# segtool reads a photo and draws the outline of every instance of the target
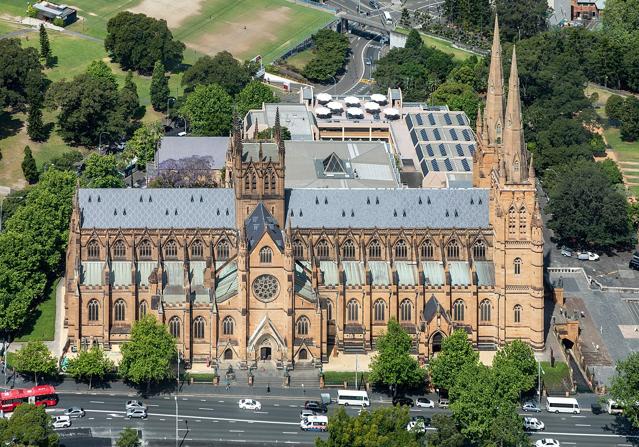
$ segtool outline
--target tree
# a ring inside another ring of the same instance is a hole
[[[605,106],[605,112],[609,120],[613,122],[617,122],[621,121],[623,113],[624,105],[624,100],[621,96],[612,94],[608,99]]]
[[[26,146],[24,149],[24,157],[21,165],[24,177],[28,182],[29,184],[33,184],[38,181],[39,175],[36,164],[35,160],[33,157],[30,147]]]
[[[258,139],[263,140],[270,139],[274,138],[273,128],[268,128],[258,132]],[[286,141],[287,140],[291,140],[291,135],[290,131],[286,126],[282,126],[280,131],[282,140]]]
[[[445,82],[438,87],[432,94],[430,98],[432,104],[439,105],[448,105],[451,110],[459,110],[464,111],[471,121],[475,119],[481,100],[478,94],[474,91],[470,85],[450,82]]]
[[[176,360],[177,352],[174,339],[168,332],[165,326],[157,321],[152,316],[147,316],[134,323],[131,334],[131,339],[122,346],[122,359],[119,366],[121,375],[127,380],[137,385],[147,384],[147,390],[151,383],[157,383],[174,377],[172,366]]]
[[[550,200],[549,211],[552,217],[548,225],[555,233],[557,238],[574,246],[595,247],[606,250],[615,247],[627,247],[631,239],[631,229],[628,217],[628,206],[625,197],[613,188],[607,176],[597,164],[584,160],[559,168],[556,182],[549,191]]]
[[[603,14],[603,22],[604,30],[613,35],[622,37],[626,37],[639,29],[639,0],[609,0],[606,4],[605,16]]]
[[[548,28],[547,21],[549,14],[549,7],[547,1],[543,0],[496,0],[495,5],[495,9],[499,18],[500,32],[502,40],[509,41],[519,40],[531,37],[544,31]]]
[[[492,365],[495,372],[499,377],[499,385],[506,388],[518,397],[520,393],[530,391],[536,384],[538,369],[532,350],[529,345],[518,339],[507,344],[495,354]]]
[[[312,36],[314,47],[314,58],[309,61],[303,70],[303,75],[309,79],[325,83],[342,71],[347,59],[347,55],[349,48],[349,39],[344,35],[328,29],[322,29]]]
[[[30,103],[27,119],[27,133],[30,139],[37,142],[45,141],[47,139],[48,133],[43,122],[42,115],[42,104],[38,101]]]
[[[16,353],[13,364],[14,369],[21,374],[32,374],[34,378],[34,382],[38,385],[38,377],[47,376],[51,376],[57,373],[57,361],[51,354],[49,350],[43,342],[39,341],[30,341]]]
[[[423,46],[423,42],[420,33],[415,29],[411,29],[408,35],[405,43],[404,48],[418,50]]]
[[[623,182],[623,176],[617,164],[614,160],[608,158],[600,162],[597,162],[598,165],[602,170],[608,178],[611,185],[622,184]]]
[[[125,79],[125,83],[119,94],[120,98],[120,104],[123,116],[130,118],[134,118],[141,117],[140,112],[145,112],[140,106],[136,83],[133,80],[133,71],[128,71]]]
[[[238,94],[250,81],[255,72],[254,68],[251,64],[246,62],[242,64],[230,53],[226,51],[222,51],[212,57],[208,56],[204,56],[200,58],[190,67],[186,71],[182,79],[182,84],[185,88],[185,92],[191,92],[199,85],[217,84],[223,88],[229,95],[234,96]]]
[[[328,427],[329,435],[327,439],[316,438],[316,447],[366,447],[373,446],[396,447],[417,447],[422,444],[417,441],[418,435],[405,429],[409,421],[408,409],[404,407],[383,407],[371,412],[365,411],[355,417],[350,417],[341,406],[334,415],[330,417]]]
[[[634,427],[639,427],[639,406],[636,405],[639,400],[639,352],[633,352],[624,360],[618,360],[616,367],[616,374],[613,378],[610,393],[611,398],[619,405],[623,408],[625,417],[632,423]]]
[[[136,130],[131,138],[127,142],[123,156],[130,161],[137,157],[137,167],[146,168],[146,163],[153,160],[157,147],[158,143],[164,134],[163,126],[158,122],[146,124]]]
[[[43,24],[41,23],[39,28],[40,50],[40,57],[44,62],[45,66],[49,66],[51,59],[52,55],[49,41],[47,32]]]
[[[274,103],[278,101],[270,87],[257,80],[253,80],[242,89],[236,97],[236,113],[240,116],[244,117],[249,110],[254,109],[261,108],[263,103]]]
[[[87,382],[90,390],[94,378],[101,381],[115,368],[114,363],[106,356],[104,351],[95,345],[92,349],[80,351],[79,355],[69,361],[66,372],[72,376],[75,380]]]
[[[118,169],[116,159],[114,155],[101,155],[93,152],[86,160],[82,179],[86,186],[92,188],[123,188],[126,186],[122,178],[122,175]]]
[[[55,447],[59,446],[59,437],[55,432],[51,422],[51,418],[46,412],[44,407],[31,404],[20,404],[13,412],[10,419],[6,420],[6,426],[0,425],[0,440],[3,445],[22,446]]]
[[[136,14],[127,11],[118,13],[107,22],[107,34],[104,45],[106,50],[114,62],[118,62],[124,70],[135,70],[148,75],[153,69],[157,60],[169,69],[173,69],[182,62],[185,46],[182,42],[174,40],[165,20],[158,20],[142,14]]]
[[[639,139],[639,99],[633,96],[629,96],[624,101],[622,112],[620,131],[620,136],[623,141],[634,141]]]
[[[490,18],[492,13],[491,8],[491,3],[487,0],[466,0],[462,1],[456,0],[445,0],[443,3],[443,14],[446,20],[466,30],[475,31],[487,30],[489,28]]]
[[[204,86],[197,86],[193,92],[188,95],[180,111],[187,120],[194,134],[204,136],[217,136],[228,135],[231,128],[232,110],[232,99],[221,87],[215,84]]]
[[[141,446],[141,442],[138,436],[137,431],[129,427],[125,427],[121,433],[116,443],[116,447],[137,447]]]
[[[93,60],[89,65],[86,70],[86,72],[88,75],[100,80],[105,83],[108,83],[110,87],[117,90],[118,82],[117,84],[117,79],[111,68],[102,60]]]
[[[428,442],[427,446],[438,447],[465,447],[465,439],[455,424],[455,422],[451,416],[443,414],[433,414],[431,425],[435,430],[428,433],[427,438]]]
[[[150,90],[151,102],[155,111],[167,111],[167,102],[169,97],[170,91],[168,83],[168,78],[165,74],[164,65],[159,61],[157,61],[153,69]]]
[[[417,386],[424,383],[425,375],[426,371],[420,367],[418,362],[411,354],[412,342],[412,338],[400,325],[396,320],[392,319],[388,322],[386,333],[378,337],[376,344],[377,352],[371,364],[369,378],[372,382],[384,384],[392,390],[395,396],[399,388],[406,386]]]
[[[437,386],[449,390],[453,387],[461,370],[467,365],[475,365],[478,361],[478,354],[473,349],[469,341],[466,332],[462,329],[458,329],[442,341],[442,349],[438,356],[431,360],[430,365],[430,372],[433,383]]]
[[[45,163],[44,172],[51,168],[61,171],[71,171],[75,172],[79,163],[83,160],[83,156],[81,152],[76,150],[71,150],[66,152],[56,157],[52,158],[49,162]]]
[[[45,89],[45,79],[39,59],[38,51],[34,48],[22,48],[19,39],[0,39],[0,58],[3,62],[0,66],[0,107],[11,107],[17,110],[24,110],[25,105],[32,102],[37,97],[41,98]]]

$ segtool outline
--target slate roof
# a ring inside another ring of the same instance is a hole
[[[233,189],[193,188],[164,188],[150,189],[79,189],[78,198],[81,215],[81,227],[87,228],[235,228],[235,201]]]
[[[429,299],[424,306],[423,317],[426,322],[430,322],[433,318],[438,312],[442,315],[447,322],[452,323],[448,315],[444,309],[438,301],[434,295]]]
[[[287,206],[287,225],[290,219],[293,228],[457,228],[489,228],[489,189],[474,189],[353,189],[349,190],[333,189],[297,189],[287,190],[286,198]]]
[[[252,250],[262,237],[264,233],[268,233],[280,250],[284,250],[284,245],[282,232],[276,221],[270,213],[264,206],[261,201],[245,221],[245,227],[249,250]]]

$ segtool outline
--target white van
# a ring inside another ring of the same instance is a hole
[[[328,427],[328,416],[309,416],[303,419],[300,423],[300,429],[303,431],[326,431]]]
[[[614,400],[610,399],[609,398],[607,405],[607,409],[608,413],[612,415],[619,414],[623,414],[623,407],[615,402]]]
[[[366,407],[370,406],[370,402],[369,397],[366,391],[348,390],[338,390],[338,404],[340,405],[351,406],[349,405]]]
[[[392,25],[393,23],[392,17],[388,11],[384,11],[383,13],[385,21],[387,25]]]
[[[565,413],[580,414],[580,408],[578,403],[576,399],[572,398],[552,397],[547,397],[546,406],[546,411],[553,413]]]

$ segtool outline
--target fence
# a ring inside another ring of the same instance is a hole
[[[288,0],[293,2],[294,3],[302,4],[308,6],[319,9],[336,14],[337,10],[329,6],[319,2],[320,1],[308,0]]]
[[[282,60],[286,59],[290,57],[311,47],[313,43],[312,37],[308,37],[303,41],[292,48],[288,50],[278,57],[274,58],[275,61]],[[335,28],[339,22],[339,20],[334,20],[325,25],[322,29],[328,29]]]

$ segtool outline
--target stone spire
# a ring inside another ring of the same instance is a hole
[[[516,46],[513,47],[508,95],[503,136],[503,143],[505,160],[507,167],[508,181],[516,183],[520,183],[526,180],[528,174],[527,153],[524,142],[521,107],[518,74],[516,55]]]
[[[501,138],[501,130],[503,127],[503,108],[504,96],[502,62],[501,52],[502,53],[499,34],[498,18],[496,14],[495,21],[488,82],[488,89],[486,101],[486,107],[484,113],[486,117],[487,129],[486,129],[489,142],[492,146],[498,143]]]
[[[282,167],[286,166],[285,165],[285,146],[284,142],[282,138],[282,134],[280,120],[279,107],[277,107],[276,112],[273,132],[274,134],[274,138],[278,146],[278,153],[279,161]]]
[[[476,120],[476,134],[478,138],[478,140],[481,140],[481,137],[483,129],[483,119],[482,115],[481,106],[478,107],[478,108]]]

